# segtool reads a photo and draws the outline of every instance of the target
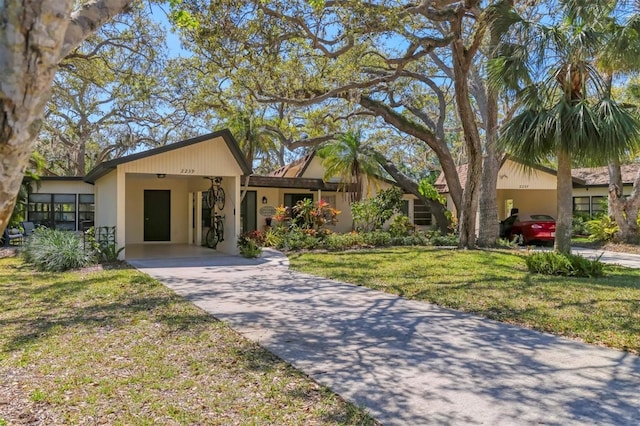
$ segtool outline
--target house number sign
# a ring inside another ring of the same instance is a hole
[[[195,169],[181,169],[180,172],[182,174],[195,174]]]

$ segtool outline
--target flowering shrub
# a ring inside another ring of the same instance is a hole
[[[258,257],[262,251],[262,247],[265,242],[265,234],[258,230],[243,233],[239,236],[237,241],[237,245],[241,254],[245,257],[252,258]]]

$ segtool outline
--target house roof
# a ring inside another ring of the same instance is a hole
[[[574,177],[578,177],[584,180],[586,186],[609,186],[609,173],[607,167],[598,167],[594,168],[579,168],[571,170]],[[637,175],[640,170],[640,164],[630,164],[626,165],[621,165],[621,171],[623,184],[633,184]]]
[[[267,176],[279,177],[298,178],[302,176],[315,156],[316,152],[315,150],[297,160],[284,166],[283,166],[276,170],[271,172]]]
[[[333,182],[325,182],[321,179],[313,178],[287,177],[271,176],[251,175],[249,178],[249,182],[248,186],[255,187],[271,187],[280,188],[303,189],[316,190],[333,191],[337,191],[339,183]],[[245,177],[241,178],[244,182]]]
[[[585,186],[591,186],[596,184],[590,183],[585,177],[589,175],[589,172],[601,168],[587,168],[583,169],[576,169],[572,170],[572,179],[574,185]],[[449,189],[443,172],[441,172],[434,184],[439,193],[448,193]],[[457,170],[461,185],[464,189],[466,182],[468,170],[468,164],[464,164],[457,167]],[[543,166],[531,166],[531,168],[556,176],[557,175],[557,171],[551,168]],[[519,161],[508,156],[505,156],[501,162],[500,167],[509,159],[515,162]],[[606,167],[605,169],[606,185],[608,185],[608,172]],[[574,173],[579,170],[584,170],[584,173]]]
[[[84,179],[86,182],[93,183],[98,179],[116,168],[121,164],[146,158],[159,154],[171,151],[220,137],[224,140],[227,146],[240,167],[244,174],[248,175],[252,173],[251,169],[234,138],[228,129],[225,129],[215,132],[156,148],[104,162],[98,165],[87,174]]]

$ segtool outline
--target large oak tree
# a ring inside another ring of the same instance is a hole
[[[4,230],[11,215],[22,180],[24,171],[33,149],[36,137],[41,127],[45,105],[50,98],[52,82],[59,62],[99,27],[129,6],[134,0],[96,0],[87,2],[76,9],[74,0],[7,0],[0,3],[0,200],[0,230]]]
[[[485,1],[445,1],[420,3],[383,1],[374,3],[367,2],[299,1],[276,2],[221,0],[211,1],[189,0],[181,3],[200,24],[184,32],[185,39],[194,43],[197,54],[206,59],[212,73],[243,88],[261,102],[282,103],[300,107],[318,106],[374,116],[404,133],[406,137],[424,144],[434,152],[446,177],[451,196],[460,217],[461,246],[475,246],[475,224],[482,163],[484,126],[491,123],[491,119],[482,120],[477,105],[486,105],[487,93],[481,85],[473,85],[472,77],[480,75],[478,60],[492,17]],[[464,192],[451,151],[445,122],[451,111],[455,111],[461,123],[466,159],[470,166]],[[494,203],[490,220],[496,225],[495,193],[487,197],[487,202]]]

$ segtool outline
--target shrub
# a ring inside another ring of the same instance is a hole
[[[244,245],[239,246],[239,250],[241,255],[247,258],[258,258],[262,251],[262,248],[258,246],[256,242],[252,240],[248,240]]]
[[[590,216],[587,214],[581,213],[583,214],[575,213],[572,219],[572,236],[582,236],[588,234],[588,230],[586,224],[590,220]]]
[[[85,233],[85,251],[90,247],[93,249],[101,263],[113,263],[118,261],[119,254],[123,251],[125,247],[118,248],[115,239],[115,227],[99,227],[98,231],[100,241],[97,241],[95,227],[90,227]]]
[[[373,232],[363,233],[362,236],[363,242],[364,244],[376,247],[382,247],[391,245],[391,236],[388,232],[380,231],[375,231]]]
[[[278,249],[282,249],[285,237],[286,232],[286,228],[280,225],[271,228],[265,233],[264,244],[265,247],[273,247]]]
[[[326,235],[321,242],[321,246],[327,250],[338,251],[360,246],[364,244],[361,234],[353,232],[352,233],[342,234],[337,234],[337,233]]]
[[[459,242],[457,235],[451,234],[443,235],[439,232],[434,232],[436,233],[431,234],[429,239],[431,244],[435,246],[457,246]]]
[[[556,252],[537,252],[525,257],[527,267],[530,272],[539,273],[547,275],[556,275],[582,277],[598,277],[603,275],[603,269],[604,265],[599,259],[591,260],[578,255],[569,254],[567,255]]]
[[[312,249],[318,246],[320,238],[309,234],[308,232],[314,230],[306,230],[293,225],[284,235],[280,249],[287,251],[292,251],[304,249]]]
[[[606,215],[605,215],[585,223],[585,227],[590,235],[589,238],[590,241],[610,241],[619,230],[618,226],[613,219]]]
[[[399,212],[402,205],[402,191],[396,187],[386,190],[380,191],[375,197],[352,203],[351,206],[352,216],[357,228],[365,232],[369,232],[380,227],[397,212]]]
[[[76,269],[90,265],[96,262],[95,252],[92,246],[85,250],[83,239],[75,233],[51,229],[37,229],[26,241],[22,251],[24,261],[32,264],[39,270],[43,271],[60,272],[72,269]]]
[[[265,243],[265,234],[258,230],[243,233],[238,237],[237,244],[241,255],[248,258],[256,258],[261,254],[262,250],[261,246]]]
[[[401,237],[408,236],[410,232],[414,229],[414,225],[410,221],[409,217],[403,214],[399,214],[394,216],[392,221],[389,227],[389,232],[392,237]]]

